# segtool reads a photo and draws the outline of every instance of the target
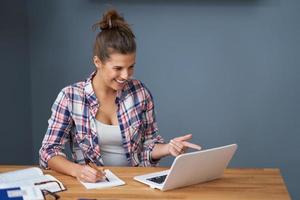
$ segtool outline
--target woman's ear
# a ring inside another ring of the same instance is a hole
[[[102,64],[102,63],[98,56],[94,56],[93,59],[93,61],[97,69],[100,69]]]

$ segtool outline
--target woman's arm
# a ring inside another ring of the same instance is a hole
[[[183,136],[182,136],[175,138],[174,138],[167,144],[155,144],[155,145],[152,151],[151,158],[155,160],[158,159],[159,159],[168,155],[177,156],[185,152],[186,148],[191,148],[199,150],[201,150],[201,146],[197,145],[186,141],[192,138],[192,134],[188,134]]]
[[[87,182],[95,182],[102,179],[103,175],[102,171],[94,169],[87,165],[80,165],[72,162],[67,159],[65,153],[63,152],[64,146],[71,136],[70,134],[70,130],[74,124],[73,123],[69,108],[68,106],[70,101],[63,89],[59,94],[52,107],[52,114],[48,122],[48,128],[42,143],[42,146],[39,152],[40,154],[40,164],[42,168],[48,169],[50,168],[58,172],[73,176],[80,180]]]
[[[58,155],[53,157],[48,160],[48,164],[49,168],[55,171],[68,175],[75,177],[76,177],[76,170],[77,172],[80,166],[79,165],[79,164],[74,163],[66,159],[65,157]]]
[[[70,134],[69,133],[73,125],[72,117],[69,110],[68,105],[70,101],[66,94],[64,88],[58,95],[51,108],[52,113],[50,118],[48,121],[48,127],[46,133],[42,142],[42,145],[39,151],[40,165],[42,168],[47,169],[49,168],[48,164],[48,160],[55,156],[62,156],[67,157],[63,151],[65,143],[69,141]]]
[[[84,182],[96,182],[101,180],[104,178],[104,174],[101,170],[97,170],[87,165],[81,165],[70,161],[64,157],[59,155],[53,157],[48,161],[48,165],[52,170],[68,175],[75,177],[80,180]]]

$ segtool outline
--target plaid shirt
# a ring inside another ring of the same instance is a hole
[[[59,94],[52,107],[52,114],[48,122],[48,128],[39,151],[41,167],[48,169],[48,160],[54,156],[59,155],[66,157],[64,151],[66,143],[69,141],[74,162],[83,164],[85,160],[89,160],[98,165],[103,165],[99,144],[99,139],[96,132],[95,117],[100,104],[94,93],[92,85],[92,79],[97,72],[93,72],[91,76],[85,81],[79,82],[64,88]],[[139,80],[129,80],[121,90],[117,92],[116,102],[117,106],[117,116],[121,132],[123,145],[129,165],[134,166],[157,166],[158,160],[151,160],[151,153],[156,143],[163,143],[162,137],[157,134],[158,129],[155,117],[153,100],[150,92]]]

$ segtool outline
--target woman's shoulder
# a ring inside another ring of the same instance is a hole
[[[62,89],[61,92],[62,93],[67,97],[70,99],[74,99],[74,98],[78,99],[78,97],[84,97],[84,89],[86,82],[84,81],[79,81],[81,82],[77,82],[67,86]]]

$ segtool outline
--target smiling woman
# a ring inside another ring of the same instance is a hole
[[[122,89],[127,81],[131,79],[134,72],[135,57],[135,53],[125,54],[116,53],[112,53],[109,59],[108,59],[104,62],[100,60],[98,56],[94,56],[94,63],[96,67],[98,72],[93,80],[94,84],[94,88],[95,87],[107,86],[107,88],[103,88],[103,87],[97,91],[102,91],[106,90],[108,93],[110,89],[113,92]]]
[[[49,168],[75,177],[80,180],[87,182],[95,182],[101,180],[105,177],[103,171],[90,167],[89,162],[94,163],[99,166],[156,166],[160,158],[169,155],[178,156],[188,147],[200,149],[198,145],[187,142],[192,136],[190,134],[172,139],[169,143],[165,144],[162,138],[158,133],[158,129],[155,117],[153,100],[150,92],[141,81],[132,79],[136,56],[136,48],[135,37],[129,26],[116,10],[109,10],[103,17],[101,21],[94,25],[94,30],[99,26],[101,30],[97,35],[94,47],[94,55],[93,59],[96,69],[87,80],[65,87],[59,94],[52,107],[52,114],[48,122],[48,127],[40,151],[40,165],[45,168]],[[63,152],[64,146],[68,140],[71,146],[73,161],[68,160]]]

